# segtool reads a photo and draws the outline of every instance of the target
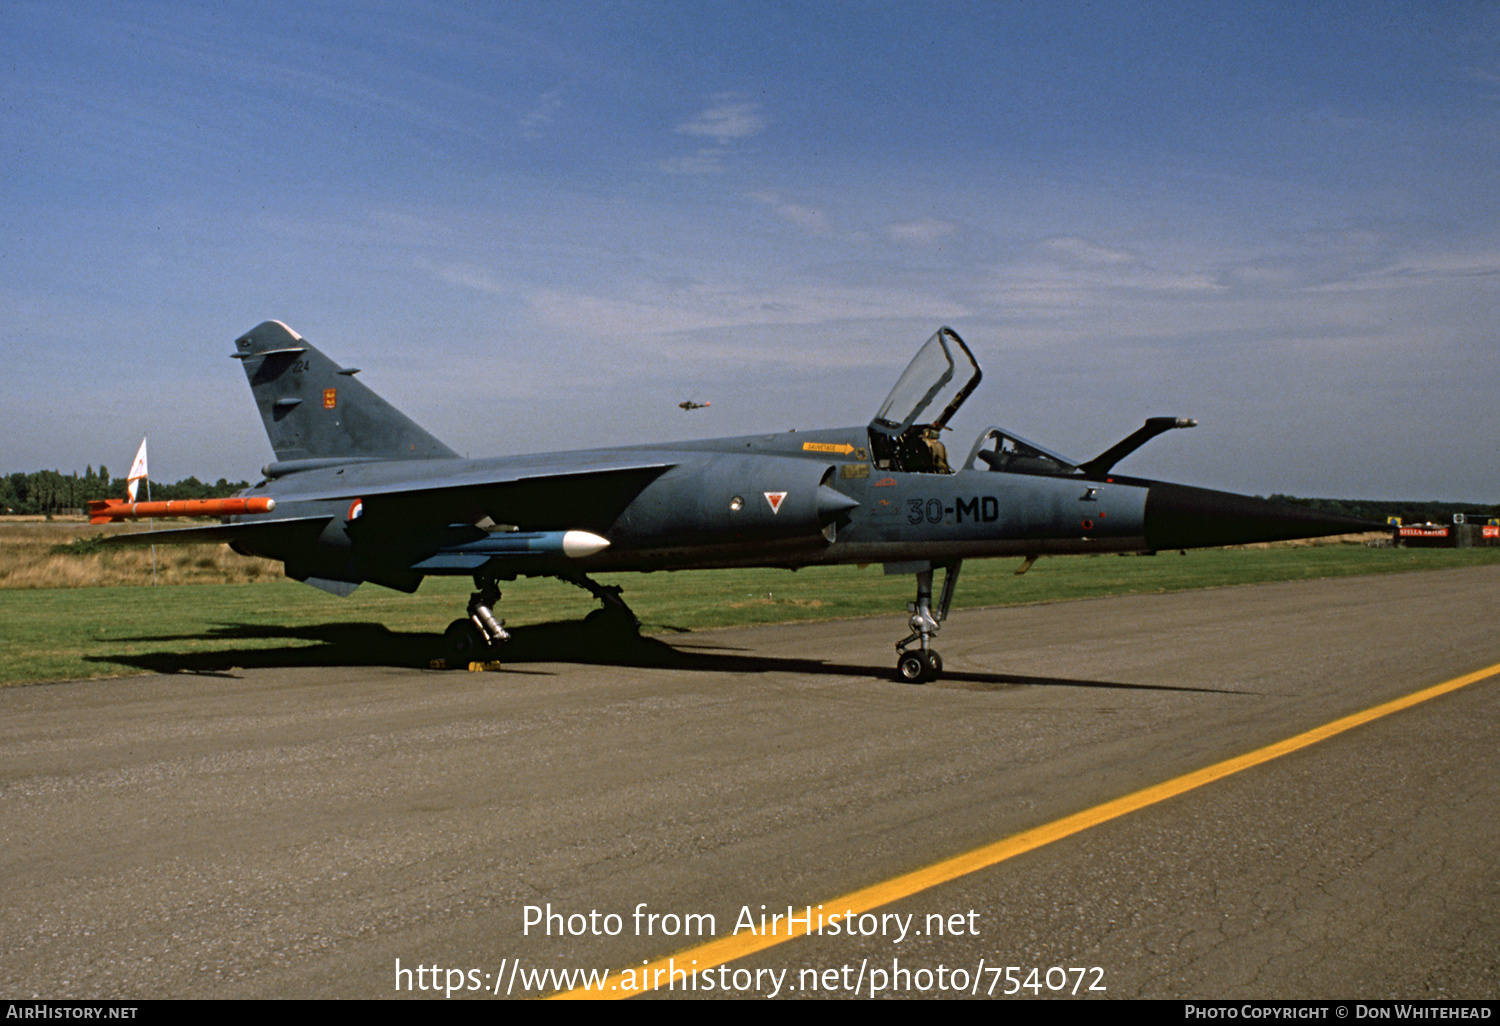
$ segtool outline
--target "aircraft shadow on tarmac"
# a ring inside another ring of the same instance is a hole
[[[205,633],[150,636],[114,640],[139,644],[173,642],[245,642],[246,646],[200,651],[88,654],[85,661],[164,674],[226,675],[237,669],[343,666],[433,667],[442,654],[441,634],[394,632],[381,623],[341,623],[294,626],[251,624],[222,624]],[[698,635],[673,644],[654,636],[636,634],[613,623],[596,619],[553,622],[510,628],[511,639],[499,653],[497,663],[503,672],[542,673],[536,664],[608,665],[743,674],[778,672],[823,676],[856,676],[887,683],[892,675],[885,665],[842,663],[816,659],[764,656],[712,642],[711,636]],[[1052,686],[1210,693],[1239,693],[1211,687],[1158,685],[966,671],[950,668],[934,687],[974,691],[1005,690],[1023,686]],[[283,646],[248,644],[277,640],[314,643]]]

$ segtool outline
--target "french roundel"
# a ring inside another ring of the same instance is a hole
[[[352,521],[359,518],[363,512],[363,499],[356,499],[351,504],[348,511],[346,519]]]

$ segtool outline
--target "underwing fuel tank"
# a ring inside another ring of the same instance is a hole
[[[264,513],[274,511],[275,500],[265,497],[249,497],[196,500],[181,500],[137,502],[110,499],[89,501],[88,506],[91,524],[109,523],[132,519],[179,517],[210,517]]]
[[[1159,550],[1212,547],[1298,539],[1368,531],[1378,526],[1363,520],[1249,496],[1169,483],[1150,482],[1144,510],[1144,534],[1150,549]]]

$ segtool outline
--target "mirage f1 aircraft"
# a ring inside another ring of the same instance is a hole
[[[1196,422],[1159,416],[1093,459],[1077,463],[997,426],[983,431],[955,466],[938,435],[982,379],[977,362],[954,330],[941,328],[922,346],[870,423],[846,428],[525,456],[464,460],[285,325],[267,320],[234,342],[277,459],[263,468],[264,480],[224,504],[221,524],[114,538],[141,543],[224,541],[239,553],[282,561],[289,577],[343,596],[365,581],[412,593],[426,575],[471,576],[477,590],[443,637],[450,665],[491,658],[509,637],[495,614],[500,582],[523,576],[554,576],[590,591],[617,623],[639,626],[615,587],[599,585],[587,575],[602,572],[883,563],[886,572],[916,576],[908,636],[896,643],[898,679],[914,683],[936,679],[944,665],[932,642],[945,618],[965,559],[1077,553],[1146,552],[1319,536],[1369,528],[1364,522],[1249,497],[1117,475],[1114,465],[1157,434]],[[99,519],[164,514],[160,509],[131,513],[112,500]],[[934,571],[944,570],[940,598],[933,600]]]

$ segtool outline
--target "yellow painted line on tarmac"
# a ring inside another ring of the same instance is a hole
[[[1085,830],[1273,760],[1371,722],[1500,674],[1500,663],[1350,715],[1276,743],[1172,779],[1066,817],[821,903],[823,916],[858,915],[987,868]],[[717,939],[641,965],[609,973],[601,988],[582,987],[552,995],[552,999],[625,999],[667,985],[674,976],[710,969],[813,932],[809,924],[798,923],[771,934],[746,932]]]

